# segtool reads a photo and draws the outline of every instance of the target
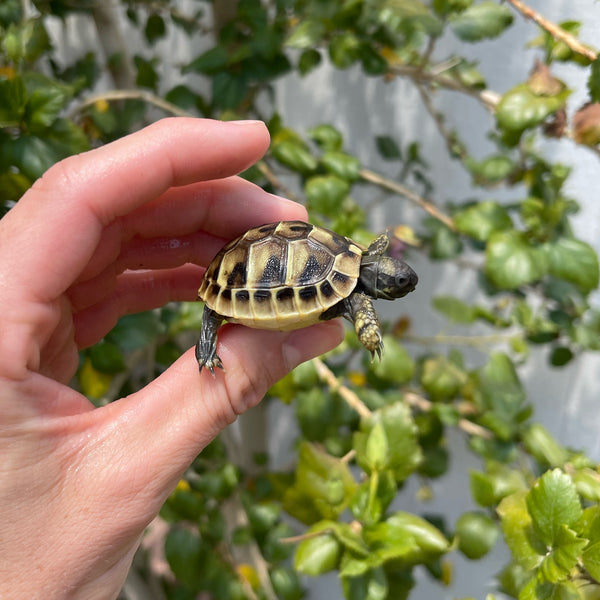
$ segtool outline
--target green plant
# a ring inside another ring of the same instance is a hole
[[[535,421],[518,373],[533,345],[546,345],[552,366],[567,369],[581,353],[600,349],[600,313],[588,301],[599,282],[598,257],[592,248],[573,234],[569,219],[579,206],[564,191],[570,168],[545,158],[541,142],[549,137],[586,146],[597,155],[600,138],[600,64],[595,51],[577,41],[579,23],[552,24],[518,0],[507,2],[459,0],[368,0],[196,3],[196,13],[183,13],[176,2],[129,1],[113,6],[74,0],[36,1],[37,13],[25,14],[26,3],[7,0],[0,7],[0,202],[5,212],[50,165],[64,157],[118,137],[164,114],[264,118],[273,136],[269,155],[244,175],[268,189],[306,203],[312,220],[365,243],[373,237],[364,211],[351,194],[365,184],[418,206],[425,216],[418,228],[394,227],[393,251],[421,253],[433,261],[459,262],[467,253],[480,283],[481,299],[472,304],[448,294],[431,299],[433,307],[452,324],[477,325],[484,335],[437,336],[420,352],[418,327],[407,315],[386,326],[386,353],[380,363],[369,364],[352,334],[334,353],[301,366],[274,387],[263,404],[244,418],[242,430],[264,426],[267,403],[284,403],[299,425],[295,467],[282,473],[270,469],[265,446],[240,465],[228,458],[236,441],[225,432],[200,455],[162,509],[162,518],[170,525],[164,548],[173,576],[158,583],[166,598],[189,599],[204,591],[218,598],[301,598],[301,576],[338,571],[346,599],[407,598],[415,584],[413,569],[420,564],[441,584],[448,583],[453,552],[477,561],[495,545],[501,532],[513,558],[498,577],[498,589],[519,600],[596,597],[600,592],[600,478],[597,464],[582,453],[566,449]],[[326,123],[301,133],[289,127],[275,109],[273,83],[289,73],[308,74],[327,60],[337,69],[360,68],[363,77],[405,78],[414,85],[452,155],[464,167],[480,197],[440,208],[428,199],[435,187],[417,143],[402,147],[388,135],[376,138],[380,158],[398,166],[398,178],[385,178],[351,154],[340,131]],[[99,403],[108,402],[155,376],[191,345],[200,324],[200,305],[190,303],[123,318],[101,343],[83,352],[78,385]],[[456,56],[434,61],[434,50],[443,33],[468,44],[503,36],[518,13],[540,23],[540,34],[529,42],[540,50],[529,77],[502,95],[492,92],[474,62]],[[428,482],[445,474],[450,456],[445,442],[450,429],[461,433],[482,467],[469,475],[475,510],[468,510],[453,524],[440,515],[417,515],[395,508],[404,483],[417,479],[422,501],[432,493]],[[475,98],[493,117],[489,134],[496,150],[488,157],[474,156],[434,106],[438,88]],[[101,26],[106,62],[90,52],[65,65],[58,57],[48,32],[53,17],[68,18],[76,13]],[[214,23],[211,46],[184,65],[172,65],[159,49],[164,36],[205,36],[208,21]],[[567,119],[570,89],[551,72],[557,62],[572,63],[587,71],[589,103]],[[116,8],[124,9],[129,26],[146,38],[146,49],[134,57],[119,42]],[[190,82],[164,90],[160,72],[178,67]],[[117,88],[90,95],[104,69],[111,73]],[[482,350],[482,364],[470,365],[461,349],[465,344]],[[498,188],[506,189],[511,201],[493,199]],[[158,576],[143,568],[149,580]]]

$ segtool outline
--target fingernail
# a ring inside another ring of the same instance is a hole
[[[325,353],[334,348],[343,341],[344,335],[344,331],[343,324],[338,320],[326,322],[307,328],[294,331],[289,334],[282,347],[282,354],[286,369],[291,370],[303,362]]]
[[[264,126],[266,126],[264,122],[260,120],[232,120],[228,121],[223,121],[224,123],[238,125],[253,125],[260,124]]]

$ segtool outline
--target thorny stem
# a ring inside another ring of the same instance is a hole
[[[549,21],[541,15],[520,0],[507,0],[510,4],[526,18],[532,20],[545,30],[556,40],[562,41],[574,52],[583,56],[593,61],[598,57],[598,53],[591,48],[583,44],[571,34],[555,24]]]

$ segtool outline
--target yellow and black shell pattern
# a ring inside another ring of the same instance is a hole
[[[288,330],[299,328],[318,322],[323,312],[351,294],[357,284],[363,251],[351,240],[324,228],[300,221],[283,221],[254,228],[224,246],[211,263],[206,271],[197,296],[226,320],[261,329]]]

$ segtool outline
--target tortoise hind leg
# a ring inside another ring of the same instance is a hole
[[[201,332],[195,348],[195,355],[199,365],[200,373],[204,366],[208,368],[213,376],[215,376],[214,370],[216,366],[224,370],[222,362],[216,353],[217,345],[217,331],[224,319],[205,304],[203,314]]]
[[[372,360],[376,353],[380,359],[384,349],[382,337],[379,325],[378,317],[370,297],[362,293],[353,293],[347,300],[346,305],[348,310],[346,316],[354,325],[359,341],[371,352]]]

